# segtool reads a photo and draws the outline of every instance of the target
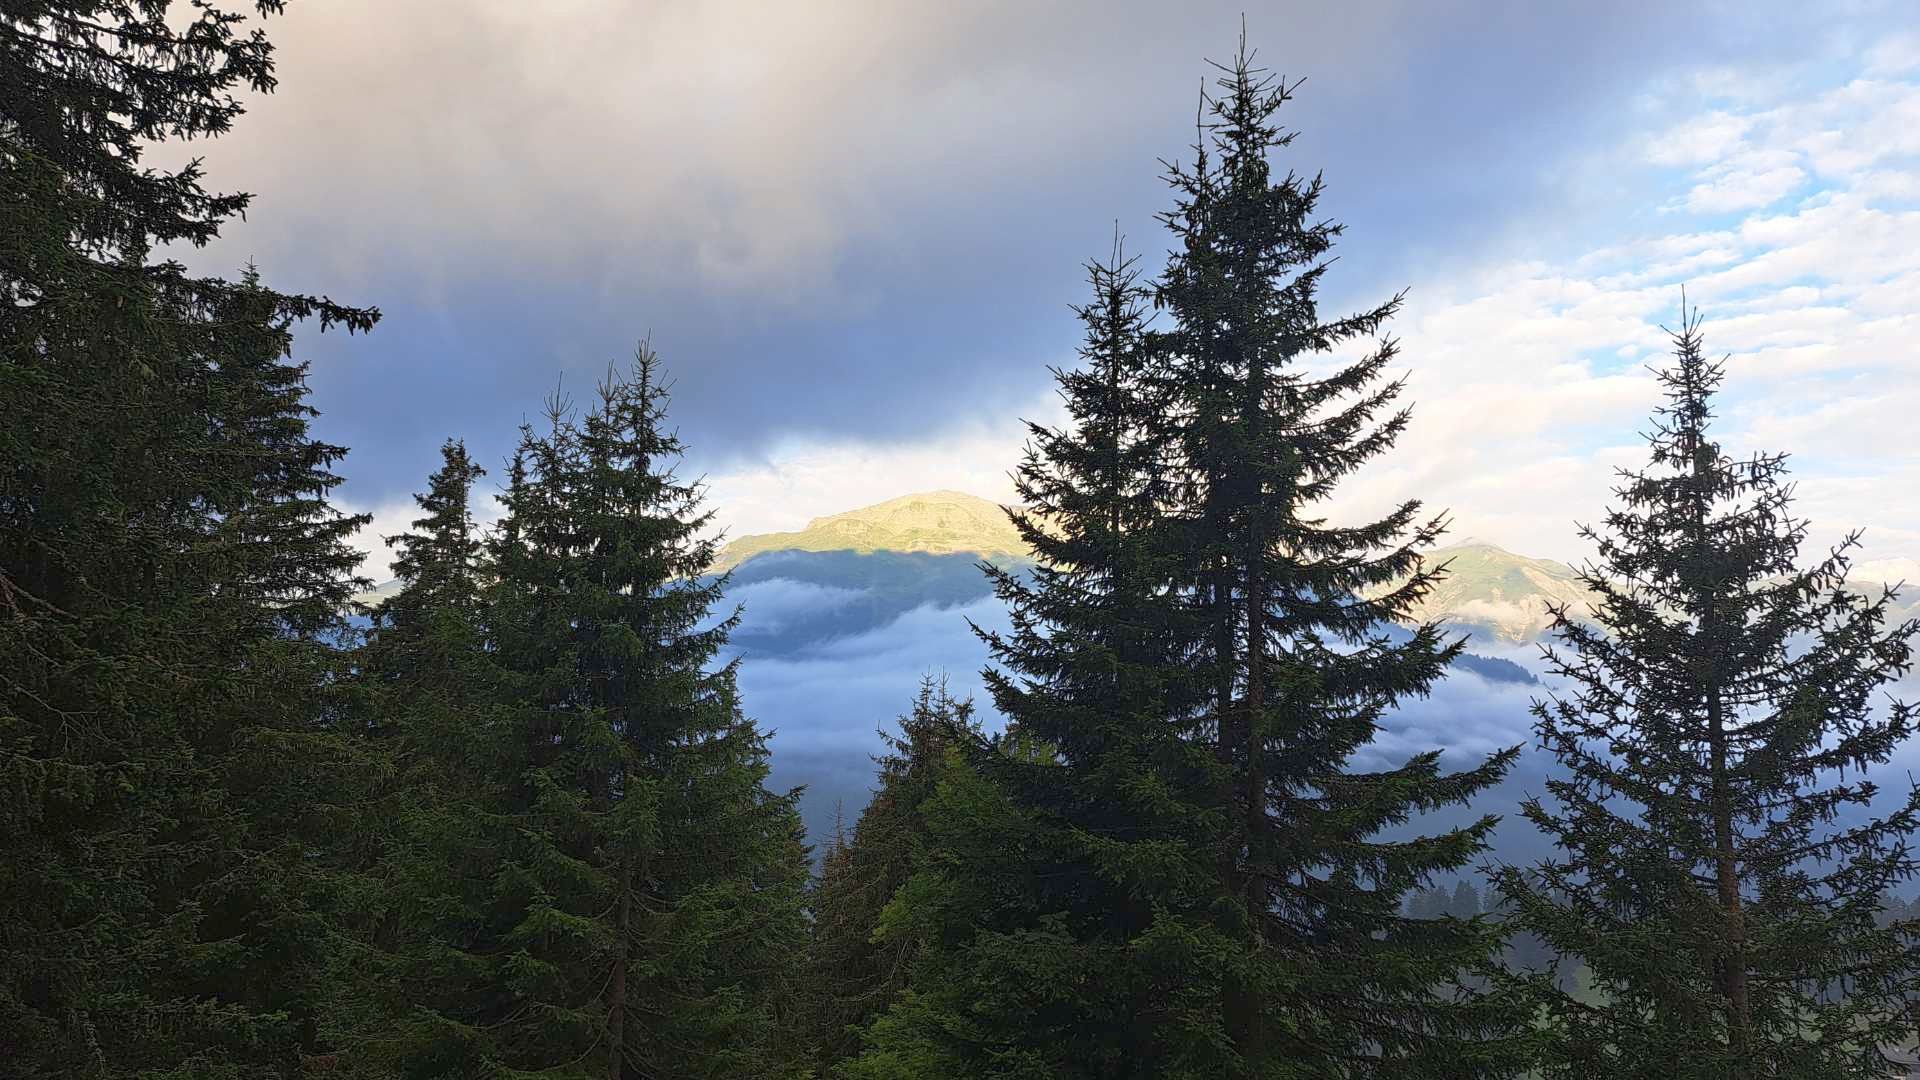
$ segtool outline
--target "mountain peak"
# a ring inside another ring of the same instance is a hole
[[[1432,549],[1437,552],[1456,549],[1475,548],[1484,548],[1511,554],[1502,545],[1490,539],[1477,536],[1467,536],[1448,541]]]
[[[957,514],[964,518],[995,516],[1004,521],[1004,512],[999,505],[980,497],[948,489],[903,495],[868,506],[811,519],[803,532],[826,526],[831,522],[849,520],[871,521],[908,518],[918,519]]]
[[[1025,556],[1027,547],[999,504],[977,496],[951,489],[904,495],[854,510],[813,518],[802,531],[744,535],[727,543],[716,560],[715,571],[728,569],[762,553],[783,550],[823,551],[846,550],[867,553],[881,550],[935,554],[974,554],[984,558]]]

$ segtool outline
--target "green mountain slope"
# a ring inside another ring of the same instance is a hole
[[[1422,621],[1443,621],[1484,638],[1512,644],[1539,640],[1553,620],[1548,608],[1565,604],[1577,618],[1590,613],[1589,593],[1579,582],[1573,569],[1563,562],[1521,556],[1483,540],[1469,539],[1434,550],[1429,557],[1432,562],[1445,562],[1446,574],[1414,613]]]
[[[863,508],[814,519],[801,531],[741,536],[727,544],[717,560],[715,571],[730,569],[758,554],[782,550],[876,552],[881,551],[934,554],[974,554],[983,557],[1024,557],[1026,549],[1001,507],[985,499],[953,491],[936,491],[903,496]]]
[[[903,496],[863,508],[816,518],[799,531],[744,535],[725,545],[714,570],[733,569],[756,557],[784,552],[965,556],[997,560],[1025,558],[1029,552],[997,503],[957,491],[934,491]],[[1541,640],[1551,620],[1547,609],[1564,603],[1579,617],[1589,613],[1589,596],[1568,564],[1516,554],[1486,540],[1466,539],[1434,551],[1430,558],[1447,561],[1448,575],[1415,612],[1417,619],[1442,621],[1471,634],[1478,644],[1525,644]],[[1860,563],[1854,570],[1854,588],[1872,594],[1882,582],[1907,582],[1891,613],[1895,621],[1920,616],[1920,561],[1898,558]],[[397,582],[385,582],[357,599],[373,604],[397,589]],[[774,574],[770,567],[742,582]],[[906,572],[888,562],[889,571]]]

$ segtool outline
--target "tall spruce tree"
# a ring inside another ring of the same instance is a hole
[[[725,580],[704,576],[716,552],[697,486],[674,478],[681,443],[662,426],[666,399],[656,355],[643,344],[629,376],[609,374],[583,423],[556,399],[546,434],[527,433],[509,487],[490,600],[491,645],[508,671],[505,723],[516,750],[507,807],[522,839],[502,862],[502,900],[509,911],[502,991],[492,1028],[501,1065],[545,1075],[724,1077],[773,1074],[787,1066],[783,1004],[803,948],[806,865],[794,795],[768,792],[765,738],[739,710],[734,663],[715,664],[737,615],[713,617]]]
[[[515,836],[500,808],[506,788],[498,717],[502,680],[488,644],[482,593],[489,570],[471,504],[473,485],[485,473],[457,440],[445,442],[440,466],[416,500],[422,514],[409,533],[388,538],[398,552],[392,568],[401,590],[374,608],[372,625],[356,655],[358,702],[385,781],[382,794],[365,809],[380,826],[368,835],[368,871],[354,948],[342,950],[343,984],[355,990],[336,1013],[349,1064],[406,1077],[460,1077],[484,1073],[491,1041],[482,1023],[500,980],[501,926],[494,886],[502,852],[511,849]]]
[[[1391,709],[1430,690],[1463,646],[1429,623],[1396,644],[1387,624],[1405,620],[1444,569],[1425,566],[1421,553],[1444,528],[1410,499],[1379,520],[1333,525],[1319,511],[1345,478],[1394,445],[1410,414],[1396,403],[1404,383],[1384,380],[1398,353],[1391,338],[1352,362],[1328,357],[1343,344],[1379,334],[1401,300],[1332,321],[1320,319],[1315,297],[1341,226],[1314,220],[1322,180],[1274,174],[1269,155],[1294,141],[1275,118],[1295,86],[1254,67],[1243,42],[1237,60],[1223,74],[1191,166],[1169,169],[1177,206],[1162,217],[1177,240],[1156,296],[1173,323],[1157,339],[1181,396],[1175,415],[1182,476],[1180,584],[1205,622],[1191,665],[1210,685],[1206,706],[1220,785],[1217,800],[1234,821],[1215,850],[1218,873],[1234,899],[1220,924],[1234,939],[1220,1002],[1237,1076],[1469,1076],[1510,1074],[1522,1055],[1501,999],[1435,993],[1462,969],[1483,964],[1497,948],[1497,935],[1483,922],[1406,920],[1401,898],[1437,873],[1456,871],[1482,851],[1492,818],[1429,836],[1382,835],[1422,811],[1465,804],[1505,774],[1517,746],[1461,772],[1442,772],[1437,749],[1380,772],[1355,769]]]
[[[965,767],[955,756],[954,732],[976,732],[972,703],[950,697],[944,680],[924,678],[908,712],[898,718],[896,732],[880,731],[887,750],[876,758],[878,787],[848,834],[836,827],[836,836],[823,853],[819,876],[810,895],[811,927],[805,992],[811,1060],[822,1077],[860,1050],[860,1031],[890,1007],[906,988],[919,942],[910,934],[875,940],[882,912],[925,854],[927,827],[924,811],[951,770]]]
[[[1482,915],[1482,903],[1479,889],[1468,879],[1463,877],[1456,885],[1451,896],[1448,913],[1458,918],[1469,919]]]
[[[205,4],[182,17],[157,0],[29,0],[0,9],[0,443],[0,835],[0,1024],[9,1074],[32,1076],[287,1076],[322,1045],[329,951],[345,868],[338,838],[361,771],[337,701],[337,640],[355,558],[343,539],[358,522],[328,508],[340,449],[311,439],[302,365],[285,359],[296,318],[366,330],[378,313],[270,291],[250,273],[236,282],[190,277],[177,262],[151,260],[156,243],[207,243],[249,197],[206,193],[197,163],[169,172],[141,164],[150,142],[220,135],[241,111],[234,88],[272,89],[271,45],[238,15]]]
[[[1461,648],[1427,625],[1398,645],[1383,624],[1404,618],[1436,578],[1418,554],[1441,530],[1409,502],[1381,521],[1339,528],[1311,515],[1342,478],[1393,444],[1407,414],[1386,415],[1400,384],[1377,385],[1395,354],[1391,344],[1327,374],[1307,366],[1313,355],[1379,330],[1398,302],[1336,323],[1319,322],[1312,301],[1336,227],[1310,222],[1320,184],[1271,178],[1267,154],[1290,141],[1271,121],[1291,90],[1253,69],[1243,47],[1191,168],[1171,170],[1180,202],[1165,218],[1179,242],[1156,293],[1174,326],[1146,335],[1134,283],[1119,261],[1096,273],[1086,371],[1060,377],[1077,426],[1069,432],[1038,431],[1017,479],[1033,511],[1016,516],[1041,564],[1031,580],[997,573],[1015,630],[987,638],[1010,674],[988,674],[1012,732],[944,788],[927,812],[932,856],[889,905],[880,933],[918,933],[925,944],[910,993],[879,1022],[849,1076],[1493,1076],[1514,1074],[1526,1057],[1512,1000],[1464,993],[1459,976],[1495,954],[1499,935],[1483,922],[1411,920],[1400,913],[1408,893],[1481,852],[1491,819],[1429,837],[1381,837],[1420,811],[1464,803],[1503,775],[1517,747],[1462,773],[1442,773],[1437,750],[1380,773],[1351,770],[1395,703],[1426,692]]]
[[[986,568],[1010,613],[1011,631],[982,633],[1001,668],[988,670],[989,689],[1016,739],[959,738],[972,769],[950,781],[925,812],[928,852],[887,918],[884,935],[916,934],[925,946],[910,996],[875,1028],[867,1054],[849,1075],[1076,1076],[1214,1076],[1223,1065],[1206,1003],[1225,941],[1206,917],[1215,895],[1209,859],[1222,820],[1210,805],[1212,759],[1189,739],[1192,681],[1185,676],[1182,605],[1170,598],[1164,508],[1171,497],[1166,382],[1156,377],[1144,336],[1148,295],[1117,241],[1111,259],[1087,267],[1094,298],[1077,312],[1087,329],[1079,369],[1054,372],[1072,423],[1064,430],[1030,424],[1028,449],[1014,480],[1023,505],[1011,518],[1037,556],[1034,567]]]
[[[1890,1075],[1880,1050],[1914,1038],[1907,997],[1917,988],[1910,924],[1875,925],[1881,896],[1916,871],[1909,847],[1920,791],[1899,793],[1881,817],[1867,767],[1882,764],[1915,727],[1910,706],[1874,700],[1877,692],[1909,669],[1915,624],[1887,625],[1889,592],[1867,597],[1842,588],[1857,533],[1805,569],[1796,565],[1808,524],[1792,515],[1783,454],[1729,458],[1709,431],[1725,364],[1705,358],[1698,316],[1683,309],[1671,364],[1658,373],[1667,399],[1655,416],[1649,468],[1624,473],[1602,530],[1582,530],[1600,552],[1581,578],[1595,596],[1596,628],[1558,612],[1549,662],[1567,691],[1535,706],[1540,743],[1565,769],[1524,811],[1564,855],[1530,869],[1504,868],[1497,881],[1511,920],[1590,968],[1599,1003],[1544,998],[1554,1048],[1547,1075],[1688,1078],[1864,1078]]]
[[[402,588],[375,608],[374,617],[388,645],[398,651],[428,638],[436,618],[452,615],[465,616],[463,629],[477,627],[484,544],[471,507],[474,482],[487,473],[467,453],[463,442],[449,438],[441,447],[442,466],[429,477],[428,490],[413,497],[423,516],[411,522],[411,532],[386,539],[398,552],[391,569]]]

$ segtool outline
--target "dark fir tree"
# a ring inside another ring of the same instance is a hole
[[[472,512],[473,484],[486,473],[467,453],[463,442],[449,438],[441,448],[442,466],[428,478],[428,491],[414,496],[423,516],[411,522],[411,532],[384,539],[398,552],[391,568],[401,590],[380,603],[373,614],[387,646],[400,653],[430,638],[436,619],[447,615],[462,616],[462,633],[476,632],[480,624],[478,614],[484,544]]]
[[[768,792],[765,738],[740,711],[733,664],[716,661],[737,616],[715,616],[725,580],[704,576],[716,552],[697,486],[674,477],[682,444],[662,426],[666,399],[657,358],[643,345],[629,376],[609,375],[583,422],[555,400],[546,434],[527,433],[510,481],[489,599],[490,645],[508,673],[503,720],[513,747],[505,812],[519,835],[497,876],[505,915],[503,977],[487,1025],[500,1066],[547,1075],[727,1077],[777,1074],[789,1052],[787,1004],[804,944],[803,895],[807,867],[793,795]]]
[[[819,877],[810,895],[812,919],[805,993],[808,1035],[814,1067],[822,1077],[860,1049],[860,1031],[894,1002],[906,987],[919,941],[910,934],[875,940],[882,911],[906,881],[924,847],[927,830],[924,810],[951,769],[965,768],[955,754],[954,733],[975,731],[972,703],[951,698],[942,679],[924,678],[909,711],[898,718],[896,732],[881,731],[887,750],[877,758],[877,788],[848,835],[840,827],[823,852]]]
[[[1415,919],[1438,919],[1447,915],[1448,897],[1445,891],[1438,887],[1429,887],[1412,892],[1407,899],[1405,906],[1408,916]]]
[[[1863,770],[1883,763],[1914,728],[1911,708],[1875,697],[1908,669],[1915,624],[1887,625],[1889,592],[1867,597],[1842,588],[1856,534],[1804,569],[1797,564],[1808,526],[1792,514],[1783,454],[1730,458],[1710,431],[1724,364],[1704,357],[1698,316],[1683,311],[1672,363],[1658,374],[1667,397],[1650,434],[1651,465],[1623,475],[1603,528],[1582,530],[1600,552],[1581,578],[1595,596],[1595,627],[1559,614],[1548,659],[1566,691],[1535,705],[1539,740],[1565,770],[1524,813],[1555,842],[1560,858],[1498,876],[1513,921],[1589,968],[1598,1003],[1547,995],[1553,1077],[1772,1078],[1803,1080],[1890,1075],[1880,1049],[1913,1040],[1906,996],[1916,987],[1908,926],[1876,926],[1881,896],[1915,872],[1909,848],[1920,792],[1881,794]]]
[[[1398,356],[1390,338],[1351,361],[1331,354],[1381,331],[1400,299],[1333,321],[1322,320],[1315,300],[1339,226],[1314,219],[1321,179],[1275,174],[1270,156],[1294,139],[1275,119],[1294,87],[1254,67],[1244,47],[1221,81],[1192,165],[1169,170],[1177,205],[1163,217],[1176,239],[1157,297],[1171,324],[1157,339],[1181,398],[1175,411],[1182,475],[1180,584],[1204,623],[1191,666],[1208,684],[1205,732],[1217,756],[1218,803],[1233,821],[1214,850],[1217,872],[1231,898],[1216,924],[1232,938],[1219,1003],[1235,1076],[1468,1076],[1509,1074],[1517,1053],[1504,1001],[1434,992],[1496,951],[1498,938],[1483,922],[1406,920],[1402,898],[1436,874],[1456,872],[1483,850],[1492,818],[1429,836],[1387,834],[1423,811],[1464,804],[1504,775],[1517,746],[1458,773],[1441,770],[1439,749],[1377,771],[1366,769],[1381,721],[1398,703],[1427,694],[1462,648],[1429,623],[1397,643],[1388,624],[1403,621],[1444,570],[1424,565],[1421,553],[1444,528],[1410,499],[1379,519],[1351,525],[1331,524],[1321,510],[1345,478],[1393,446],[1409,417],[1387,372]]]
[[[1440,531],[1409,502],[1382,521],[1336,528],[1312,513],[1342,478],[1391,445],[1407,417],[1390,409],[1400,385],[1379,383],[1395,355],[1390,342],[1360,361],[1318,370],[1316,355],[1380,329],[1396,303],[1335,323],[1319,322],[1312,299],[1336,228],[1310,221],[1320,185],[1269,173],[1268,152],[1291,141],[1271,121],[1290,89],[1253,70],[1244,52],[1224,82],[1194,168],[1171,171],[1180,202],[1166,218],[1178,242],[1156,295],[1174,325],[1147,336],[1132,284],[1118,263],[1097,274],[1086,371],[1061,378],[1077,426],[1067,434],[1039,430],[1017,480],[1033,511],[1018,517],[1041,564],[1031,580],[997,574],[1015,630],[987,638],[1009,674],[988,674],[1013,734],[942,791],[929,811],[930,870],[913,875],[883,917],[881,933],[918,933],[925,945],[910,994],[874,1027],[868,1052],[847,1075],[1471,1076],[1512,1074],[1523,1057],[1510,1001],[1458,992],[1461,973],[1491,960],[1499,939],[1486,923],[1405,918],[1406,895],[1481,852],[1490,819],[1430,837],[1382,837],[1421,811],[1463,803],[1501,776],[1516,750],[1460,774],[1440,771],[1438,750],[1379,773],[1352,770],[1388,709],[1437,681],[1461,648],[1428,625],[1397,645],[1385,624],[1405,617],[1435,579],[1418,554]]]
[[[499,982],[502,928],[494,888],[501,853],[511,848],[515,837],[500,811],[506,788],[497,707],[503,684],[487,643],[482,591],[487,577],[483,541],[471,509],[473,485],[484,473],[458,441],[448,440],[441,449],[442,463],[416,501],[422,514],[408,534],[387,538],[398,552],[392,571],[402,587],[373,611],[373,624],[356,656],[358,702],[385,779],[382,795],[366,809],[379,828],[370,830],[365,894],[355,948],[342,950],[343,984],[357,991],[339,1007],[337,1023],[356,1036],[348,1041],[351,1061],[409,1077],[460,1077],[481,1073],[490,1040],[481,1023]]]
[[[889,932],[919,934],[926,946],[909,997],[875,1028],[872,1045],[852,1075],[1214,1076],[1224,1067],[1209,1000],[1220,953],[1231,946],[1207,917],[1218,896],[1209,859],[1222,821],[1211,801],[1213,762],[1190,738],[1192,680],[1185,678],[1182,603],[1170,595],[1164,509],[1169,501],[1168,385],[1157,376],[1145,343],[1147,294],[1117,243],[1111,260],[1088,266],[1094,299],[1078,311],[1087,331],[1079,369],[1054,372],[1072,423],[1063,430],[1031,424],[1028,450],[1014,480],[1024,508],[1012,516],[1038,565],[988,571],[1011,616],[1011,631],[982,634],[1001,667],[987,672],[989,686],[1016,739],[965,741],[972,772],[948,785],[928,813],[929,855],[889,915]]]
[[[366,329],[377,313],[272,291],[249,275],[236,282],[189,277],[180,265],[149,258],[159,242],[207,243],[248,198],[205,192],[197,163],[175,171],[147,169],[141,152],[154,141],[220,135],[240,112],[235,90],[272,88],[271,46],[239,16],[207,5],[169,14],[166,2],[28,0],[0,8],[0,442],[0,801],[0,1022],[6,1071],[27,1076],[268,1076],[294,1073],[301,1054],[323,1050],[328,954],[345,879],[339,845],[362,771],[341,722],[336,651],[355,557],[342,540],[357,523],[328,508],[339,449],[310,438],[302,365],[287,361],[293,319]]]

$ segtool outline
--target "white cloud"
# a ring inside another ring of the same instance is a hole
[[[422,512],[412,498],[363,507],[344,500],[337,503],[341,512],[349,515],[372,514],[372,521],[358,530],[348,542],[366,557],[357,572],[378,585],[393,578],[391,564],[397,552],[388,539],[410,532],[412,521],[420,517]],[[476,491],[473,506],[474,516],[483,528],[500,519],[503,508],[490,493]]]
[[[1867,71],[1874,75],[1903,75],[1920,69],[1920,33],[1905,33],[1886,36],[1868,52]]]
[[[1653,164],[1667,166],[1700,166],[1723,160],[1742,145],[1755,122],[1752,117],[1717,110],[1701,118],[1678,125],[1662,134],[1648,139],[1645,152],[1647,160]]]
[[[366,557],[357,572],[377,584],[392,579],[391,564],[397,552],[387,539],[408,531],[410,521],[419,516],[419,509],[410,500],[370,507],[358,507],[351,504],[341,504],[341,511],[348,514],[370,513],[373,521],[358,530],[350,540],[351,545]]]
[[[1710,178],[1694,186],[1685,197],[1685,207],[1692,212],[1708,214],[1768,207],[1801,187],[1808,175],[1797,166],[1786,163],[1786,156],[1772,156],[1757,160],[1728,163],[1712,172]]]
[[[807,617],[844,608],[864,596],[865,590],[778,578],[743,584],[729,589],[722,613],[730,613],[734,604],[744,608],[749,617],[735,636],[751,636],[777,633],[786,627],[796,616]]]
[[[909,492],[946,489],[963,491],[1000,502],[1015,502],[1010,475],[1027,432],[1021,420],[1058,424],[1065,412],[1057,397],[1049,392],[1013,414],[940,427],[937,435],[916,443],[882,444],[849,439],[787,442],[759,461],[733,463],[706,476],[709,499],[728,535],[799,530],[813,517],[876,503]]]
[[[1859,80],[1788,102],[1751,94],[1743,104],[1710,108],[1632,151],[1653,164],[1688,166],[1687,187],[1656,220],[1679,228],[1630,238],[1564,262],[1497,263],[1447,283],[1420,285],[1401,325],[1415,419],[1400,449],[1356,479],[1344,496],[1348,508],[1376,510],[1409,493],[1454,510],[1461,529],[1537,555],[1580,556],[1570,524],[1597,520],[1609,500],[1613,466],[1639,466],[1645,455],[1635,439],[1660,395],[1642,365],[1663,361],[1683,286],[1705,313],[1708,348],[1730,354],[1719,433],[1732,452],[1791,451],[1802,512],[1813,520],[1817,545],[1865,525],[1868,556],[1892,557],[1920,552],[1920,451],[1900,433],[1920,409],[1920,212],[1911,207],[1920,142],[1920,84]],[[1690,214],[1748,211],[1731,224],[1691,230]],[[1777,207],[1780,197],[1815,180],[1822,190],[1792,206]],[[1697,95],[1702,103],[1728,98],[1717,90]]]

